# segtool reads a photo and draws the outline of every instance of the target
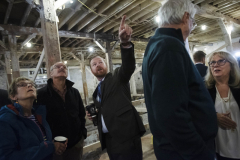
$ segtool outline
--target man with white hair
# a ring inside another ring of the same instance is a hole
[[[214,160],[215,156],[214,143],[214,139],[217,133],[217,120],[214,105],[198,71],[192,62],[190,57],[185,47],[184,43],[189,35],[196,25],[194,18],[196,11],[195,6],[188,0],[168,0],[159,10],[158,14],[160,18],[159,27],[156,31],[155,35],[151,38],[145,52],[143,63],[143,74],[144,92],[150,127],[153,137],[154,148],[157,159],[166,160]]]

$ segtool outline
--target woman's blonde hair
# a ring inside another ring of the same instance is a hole
[[[208,60],[209,63],[212,60],[213,56],[217,55],[222,58],[223,58],[229,62],[231,67],[229,80],[228,85],[234,88],[240,88],[240,72],[237,60],[233,57],[230,53],[222,51],[217,51],[219,52],[213,52],[215,53],[211,54]],[[207,75],[205,77],[205,81],[207,88],[211,88],[214,87],[216,82],[211,72],[211,68],[209,65]]]

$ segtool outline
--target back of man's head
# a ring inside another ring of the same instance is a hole
[[[159,27],[167,25],[180,24],[182,21],[183,15],[184,17],[185,12],[188,12],[192,18],[194,17],[197,11],[194,4],[189,0],[169,0],[159,9],[158,14],[159,18],[160,16]]]
[[[195,63],[199,62],[203,62],[203,58],[205,63],[206,52],[205,54],[203,51],[198,51],[193,54],[193,58]]]

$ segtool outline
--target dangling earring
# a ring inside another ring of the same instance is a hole
[[[17,99],[15,103],[18,103],[18,99]]]

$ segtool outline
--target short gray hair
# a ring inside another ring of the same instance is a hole
[[[210,55],[209,59],[209,63],[212,60],[213,56],[218,55],[218,56],[223,58],[229,62],[231,67],[230,75],[228,85],[234,88],[240,88],[240,72],[237,60],[233,57],[230,53],[222,51],[218,51]],[[214,87],[216,82],[211,72],[211,68],[209,65],[207,75],[205,77],[205,83],[208,89]]]
[[[196,6],[188,0],[169,0],[159,9],[158,14],[158,15],[160,19],[159,23],[159,27],[167,25],[178,24],[180,24],[182,21],[183,15],[184,17],[185,12],[188,12],[192,18],[194,17],[197,11],[198,10],[194,7]]]

